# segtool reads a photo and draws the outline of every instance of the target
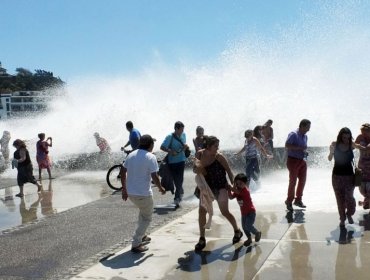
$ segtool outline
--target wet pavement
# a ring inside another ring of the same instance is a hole
[[[221,215],[216,205],[211,229],[206,231],[207,247],[200,253],[194,253],[194,246],[198,239],[197,213],[196,209],[169,223],[151,234],[152,239],[147,252],[139,254],[130,253],[130,244],[71,279],[269,279],[369,279],[370,271],[370,240],[368,212],[359,207],[354,217],[355,223],[351,225],[347,224],[345,229],[340,230],[335,198],[331,185],[330,170],[309,170],[308,179],[305,191],[304,200],[308,207],[304,210],[297,208],[292,212],[287,212],[283,204],[286,193],[287,171],[276,172],[264,178],[261,187],[252,186],[253,191],[252,196],[257,210],[256,227],[262,231],[262,240],[246,248],[242,242],[232,245],[231,240],[233,235],[231,226]],[[230,209],[240,219],[239,209],[236,201],[230,201]],[[356,200],[362,198],[356,188],[355,193]]]
[[[0,279],[70,279],[73,275],[77,275],[113,252],[126,247],[129,243],[136,224],[137,212],[134,206],[129,201],[123,202],[119,193],[115,193],[107,185],[105,181],[105,171],[82,171],[78,172],[55,172],[55,180],[43,180],[43,190],[39,195],[35,186],[27,183],[24,190],[26,196],[22,199],[14,196],[18,191],[15,178],[10,174],[1,174],[0,205],[0,260]],[[170,209],[156,209],[150,229],[153,231],[193,209],[196,205],[188,200],[181,209],[175,211]],[[171,194],[162,195],[154,189],[154,200],[160,204],[165,204],[174,199]],[[193,185],[185,190],[185,196],[189,199],[193,190]]]
[[[41,193],[37,193],[37,187],[32,184],[25,184],[24,191],[25,197],[21,199],[15,196],[20,191],[16,184],[16,174],[11,174],[3,177],[4,182],[6,181],[8,186],[0,189],[0,222],[0,231],[39,219],[77,207],[110,195],[112,192],[106,185],[104,180],[106,171],[96,171],[92,172],[80,171],[81,172],[65,173],[57,172],[54,180],[44,179],[41,182],[43,186]]]
[[[198,239],[197,212],[197,199],[192,196],[194,185],[192,172],[186,172],[185,200],[181,208],[176,211],[162,207],[155,209],[150,229],[152,240],[148,251],[143,254],[131,254],[130,249],[131,235],[136,226],[137,212],[131,202],[123,203],[119,196],[106,186],[105,171],[57,172],[54,180],[43,180],[43,190],[39,195],[34,184],[25,185],[25,198],[21,199],[14,196],[18,191],[11,173],[2,177],[0,193],[0,279],[283,279],[367,279],[370,272],[370,233],[370,220],[368,212],[359,207],[354,217],[355,224],[346,226],[345,230],[340,230],[335,198],[331,185],[331,169],[309,169],[304,201],[309,207],[305,210],[297,209],[293,212],[287,212],[283,204],[286,193],[287,170],[276,171],[263,177],[261,186],[251,185],[252,197],[257,210],[256,227],[262,231],[262,240],[246,248],[242,242],[232,245],[232,228],[221,215],[216,204],[212,228],[206,232],[207,245],[202,253],[194,253],[194,246]],[[172,200],[172,195],[161,196],[154,190],[156,205],[163,205]],[[230,201],[230,207],[239,222],[240,214],[236,201]],[[356,188],[355,193],[356,200],[362,198]]]

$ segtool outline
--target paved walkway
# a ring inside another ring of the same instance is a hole
[[[355,225],[347,225],[345,230],[340,231],[336,206],[329,179],[315,180],[317,185],[307,189],[306,195],[308,207],[306,212],[296,208],[294,212],[287,212],[281,204],[272,203],[277,197],[284,197],[285,189],[280,182],[278,189],[258,190],[252,195],[257,209],[256,227],[262,231],[262,239],[258,244],[254,243],[249,247],[243,246],[243,241],[232,246],[231,240],[233,235],[232,228],[222,216],[216,206],[212,228],[206,232],[207,245],[202,253],[194,253],[194,246],[198,241],[197,209],[168,224],[151,234],[152,241],[149,245],[149,250],[141,254],[132,254],[129,247],[124,248],[108,258],[103,260],[72,279],[227,279],[365,279],[369,279],[370,271],[370,246],[369,221],[365,211],[359,208],[354,217]],[[230,208],[239,220],[240,216],[236,201],[230,201]],[[270,188],[274,186],[273,181],[265,183]],[[320,192],[326,195],[319,196]],[[355,197],[359,198],[358,192]]]

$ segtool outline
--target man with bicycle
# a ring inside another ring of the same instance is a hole
[[[132,150],[136,150],[139,146],[139,142],[141,135],[139,131],[135,128],[134,127],[132,121],[128,121],[126,124],[126,128],[129,132],[130,133],[128,142],[122,147],[122,150],[125,150],[126,147],[130,145],[131,145],[132,149]]]
[[[121,169],[122,198],[125,202],[129,198],[132,203],[139,209],[139,214],[138,225],[133,237],[131,252],[140,253],[148,250],[148,247],[143,244],[148,243],[151,239],[146,233],[152,219],[153,207],[154,207],[153,198],[153,194],[151,186],[151,179],[162,194],[165,194],[165,190],[161,184],[158,174],[158,163],[156,157],[152,152],[154,145],[154,139],[149,135],[143,135],[140,139],[138,149],[135,150],[128,155]]]

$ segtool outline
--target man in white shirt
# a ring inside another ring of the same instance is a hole
[[[154,139],[149,135],[142,135],[140,139],[139,148],[128,155],[121,169],[122,198],[125,202],[129,198],[132,203],[139,209],[139,213],[138,226],[133,237],[131,252],[140,253],[148,250],[148,247],[142,244],[150,242],[151,238],[146,235],[146,231],[149,226],[152,219],[153,207],[153,195],[151,185],[151,179],[162,194],[165,194],[165,190],[162,186],[158,174],[159,169],[156,157],[152,152],[154,145]]]

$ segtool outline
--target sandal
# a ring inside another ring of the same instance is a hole
[[[232,240],[232,242],[233,244],[238,243],[241,239],[243,235],[242,231],[239,229],[235,231],[234,236]]]
[[[131,248],[131,252],[136,253],[142,253],[148,250],[149,249],[148,247],[141,244],[139,246]]]
[[[149,235],[144,235],[146,236],[143,236],[142,241],[143,242],[149,243],[151,241],[151,237],[147,236]]]
[[[195,251],[200,251],[204,249],[206,245],[206,241],[205,237],[200,237],[198,242],[195,246]]]

